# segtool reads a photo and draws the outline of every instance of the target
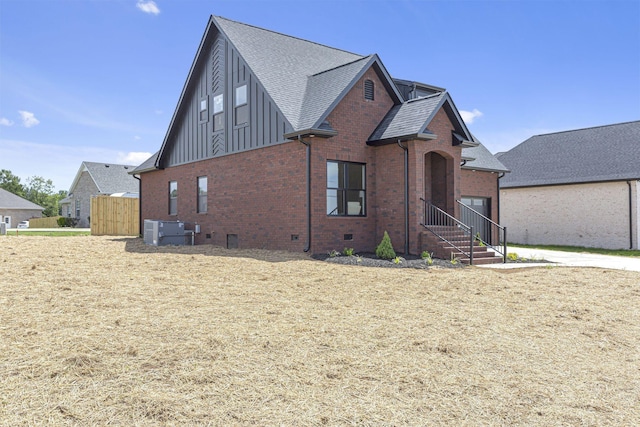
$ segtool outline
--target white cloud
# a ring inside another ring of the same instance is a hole
[[[1,119],[0,117],[0,125],[5,126],[11,126],[15,123],[14,122],[6,118],[2,117]]]
[[[136,5],[138,9],[146,13],[157,15],[160,13],[160,10],[154,1],[151,0],[147,1],[139,0]]]
[[[128,164],[129,165],[140,165],[152,155],[152,153],[144,152],[130,152],[128,153],[118,153],[118,163]]]
[[[477,109],[473,109],[473,111],[471,111],[459,110],[461,116],[464,121],[467,125],[472,124],[476,118],[483,116],[483,113]]]
[[[28,111],[24,111],[20,110],[22,111],[18,111],[21,117],[23,126],[29,128],[37,125],[41,122],[35,117],[34,113]]]

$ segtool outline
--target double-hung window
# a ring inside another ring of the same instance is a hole
[[[169,184],[169,215],[177,215],[177,204],[178,188],[177,181],[170,181]]]
[[[247,84],[241,86],[235,87],[235,97],[234,101],[235,115],[235,125],[238,126],[248,123],[249,115],[247,95]]]
[[[224,94],[220,94],[213,97],[213,132],[219,131],[224,129],[224,122],[225,124],[224,115]]]
[[[327,161],[327,215],[334,216],[363,216],[366,214],[365,205],[366,194],[365,179],[365,164],[349,162],[335,161]]]
[[[207,212],[207,176],[197,177],[197,209],[198,213],[203,213]]]

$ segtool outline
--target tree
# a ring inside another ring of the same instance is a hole
[[[44,208],[43,216],[47,217],[59,215],[58,203],[61,199],[66,196],[66,192],[61,191],[56,194],[54,191],[54,186],[52,180],[46,180],[42,177],[38,176],[34,176],[27,179],[27,184],[25,188],[25,198],[30,201]]]
[[[20,183],[20,178],[8,170],[2,169],[0,172],[0,187],[8,191],[21,197],[25,197],[25,190],[24,186]]]

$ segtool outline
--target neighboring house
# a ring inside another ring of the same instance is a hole
[[[199,228],[195,243],[210,243],[228,247],[281,249],[319,253],[351,247],[358,251],[373,251],[387,230],[397,251],[418,254],[424,249],[424,199],[459,217],[461,199],[481,204],[490,218],[498,219],[498,176],[507,169],[473,138],[463,121],[449,93],[444,89],[412,81],[392,79],[377,54],[363,56],[222,18],[211,16],[160,150],[132,173],[140,176],[141,219],[182,220],[189,229]]]
[[[83,161],[69,190],[68,196],[60,202],[62,216],[78,219],[78,227],[90,227],[90,215],[91,197],[102,195],[110,195],[124,197],[138,197],[139,187],[138,180],[129,173],[137,166],[89,162]]]
[[[33,218],[38,218],[42,217],[42,212],[44,208],[4,189],[0,188],[0,222],[3,222],[7,224],[6,228],[13,228],[17,227],[18,223],[22,221],[27,221]]]
[[[618,249],[639,249],[638,232],[640,225],[640,211],[637,206],[640,195],[640,121],[630,122],[548,134],[533,136],[509,151],[496,156],[513,172],[500,180],[501,192],[501,219],[508,229],[508,240],[513,243],[532,244],[564,245]]]

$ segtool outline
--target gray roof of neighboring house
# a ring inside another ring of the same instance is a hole
[[[104,163],[90,162],[84,161],[81,166],[70,188],[70,193],[73,193],[75,187],[83,171],[87,171],[93,180],[101,194],[110,194],[124,192],[130,192],[137,193],[139,190],[139,181],[128,173],[136,168],[136,165],[127,165]]]
[[[500,172],[509,172],[509,169],[493,155],[492,155],[490,151],[476,139],[474,138],[475,141],[479,143],[479,145],[475,147],[466,147],[462,149],[462,158],[472,159],[474,160],[469,160],[461,167],[464,169],[489,171]]]
[[[256,77],[262,84],[295,130],[309,129],[323,120],[323,116],[336,100],[371,63],[371,59],[379,61],[376,55],[364,56],[238,22],[217,16],[210,17],[236,48]],[[399,99],[399,92],[393,87]]]
[[[512,149],[498,156],[499,160],[510,169],[511,173],[501,179],[502,188],[623,180],[640,179],[640,121],[629,122],[555,133],[533,136]]]
[[[0,188],[0,209],[32,210],[37,210],[41,211],[45,209],[44,208],[30,201],[25,199],[2,188]]]

